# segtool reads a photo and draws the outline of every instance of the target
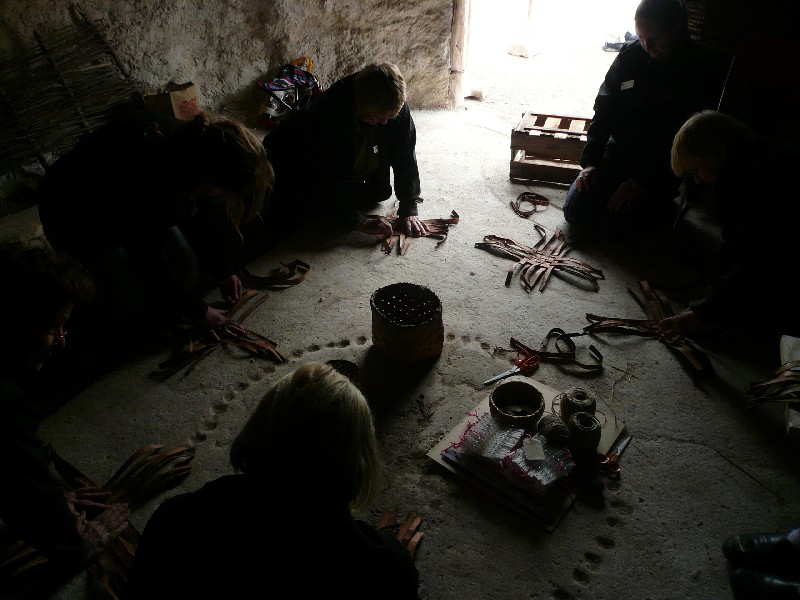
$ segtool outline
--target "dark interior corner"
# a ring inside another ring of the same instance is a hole
[[[690,28],[694,36],[701,44],[731,56],[732,60],[726,88],[719,109],[741,119],[762,133],[795,139],[800,132],[799,120],[790,116],[800,103],[800,90],[789,81],[800,63],[800,38],[796,30],[797,4],[771,0],[764,2],[749,0],[686,0],[690,17]]]

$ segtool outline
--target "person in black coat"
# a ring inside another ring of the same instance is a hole
[[[380,493],[381,469],[372,413],[364,396],[350,380],[328,365],[310,361],[282,378],[268,390],[231,445],[230,460],[236,472],[205,484],[202,488],[167,499],[156,509],[143,530],[128,577],[128,600],[188,597],[218,598],[285,597],[304,599],[338,597],[353,599],[417,600],[419,575],[410,554],[394,535],[353,517],[353,510],[367,508]]]
[[[392,235],[392,227],[384,218],[367,216],[378,204],[392,196],[393,188],[399,204],[397,216],[402,220],[403,233],[417,237],[427,231],[426,225],[418,217],[417,203],[421,202],[419,174],[415,151],[416,129],[406,98],[405,80],[395,64],[369,64],[358,72],[337,81],[326,90],[314,97],[307,107],[289,114],[263,141],[276,173],[275,187],[270,197],[270,210],[278,223],[322,214],[340,227],[351,228],[370,234]]]
[[[37,395],[36,376],[53,351],[62,350],[66,344],[67,322],[73,307],[87,301],[94,292],[93,283],[79,264],[69,257],[59,256],[45,248],[26,246],[20,243],[4,243],[0,249],[0,279],[3,283],[3,292],[0,296],[0,313],[14,317],[6,320],[3,330],[3,343],[0,347],[0,472],[3,478],[3,489],[0,495],[0,529],[34,548],[66,575],[77,572],[98,556],[108,542],[125,527],[129,511],[124,504],[107,505],[109,494],[91,487],[67,492],[51,471],[51,461],[48,447],[36,434],[40,420],[47,411],[47,401]]]
[[[240,223],[257,218],[274,176],[259,139],[240,123],[233,121],[213,121],[202,113],[188,122],[143,111],[128,112],[88,135],[50,167],[44,177],[38,199],[40,218],[47,241],[59,252],[75,255],[91,273],[99,291],[94,307],[104,327],[116,330],[144,328],[151,330],[163,321],[182,319],[211,332],[228,324],[224,311],[205,303],[202,273],[208,273],[217,284],[223,299],[233,303],[242,297],[242,284],[235,267]]]
[[[635,11],[636,39],[625,43],[611,65],[595,99],[594,112],[580,160],[581,171],[569,190],[563,207],[565,220],[578,229],[617,229],[630,225],[671,226],[676,214],[676,199],[681,182],[670,170],[670,147],[675,133],[690,115],[700,110],[718,108],[729,65],[729,58],[701,47],[690,38],[685,7],[681,0],[642,0]]]
[[[691,301],[681,313],[660,322],[661,334],[668,336],[687,336],[718,327],[732,327],[768,336],[785,335],[800,336],[800,316],[791,283],[791,259],[797,255],[797,232],[800,225],[800,206],[791,174],[800,160],[800,150],[794,140],[761,135],[740,120],[719,111],[701,111],[688,119],[675,136],[672,148],[672,167],[678,176],[692,177],[699,183],[712,187],[710,213],[720,222],[723,242],[717,258],[717,276],[704,296]]]

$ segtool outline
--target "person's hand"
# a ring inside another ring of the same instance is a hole
[[[223,299],[229,303],[234,304],[242,298],[243,290],[243,285],[241,280],[235,273],[222,279],[217,283]]]
[[[638,183],[630,179],[621,184],[612,195],[608,203],[608,208],[609,212],[623,212],[628,211],[638,196],[639,196],[645,191]]]
[[[226,331],[236,336],[242,335],[246,332],[241,325],[228,319],[225,311],[219,309],[208,305],[207,311],[198,325],[209,334],[211,338],[216,341],[220,341],[219,332]]]
[[[428,226],[417,216],[409,216],[403,218],[401,221],[404,232],[411,237],[419,237],[430,233]]]
[[[73,490],[68,490],[64,492],[69,509],[73,516],[78,517],[82,512],[91,511],[99,512],[107,509],[111,506],[108,502],[111,497],[110,492],[105,491],[98,487],[86,487]]]
[[[579,192],[584,192],[590,189],[594,182],[597,176],[596,168],[593,166],[589,166],[582,169],[581,170],[576,180],[576,187]]]
[[[681,339],[695,334],[703,329],[703,324],[694,312],[689,308],[687,308],[676,315],[664,319],[659,322],[657,326],[657,331],[661,339],[668,341],[675,342]]]
[[[127,526],[131,512],[126,502],[112,505],[95,518],[90,520],[85,518],[85,514],[76,524],[81,537],[93,545],[96,550],[91,554],[95,555],[106,549],[109,545]]]
[[[386,218],[380,217],[370,217],[355,226],[356,230],[366,234],[387,238],[391,237],[393,234],[393,229],[391,223]]]

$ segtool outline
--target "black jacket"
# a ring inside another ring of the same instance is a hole
[[[638,39],[625,44],[613,61],[597,94],[594,105],[594,115],[587,133],[587,141],[582,152],[581,163],[583,167],[600,165],[610,140],[615,145],[616,157],[624,162],[631,178],[647,189],[672,188],[677,191],[678,182],[670,168],[671,145],[675,134],[690,115],[704,109],[716,109],[720,100],[729,63],[728,58],[702,48],[690,41],[669,58],[661,60],[653,60],[642,47]]]
[[[353,518],[348,509],[326,499],[326,485],[320,481],[303,481],[302,469],[299,464],[297,481],[288,482],[280,479],[263,486],[246,475],[227,475],[206,484],[199,490],[168,499],[157,508],[144,528],[129,575],[127,599],[292,597],[299,600],[340,597],[355,600],[417,600],[418,573],[410,555],[394,536]]]
[[[263,139],[276,175],[276,184],[272,195],[274,202],[300,203],[316,194],[329,196],[335,192],[336,184],[350,177],[367,128],[356,119],[355,112],[354,87],[355,75],[350,75],[334,83],[329,89],[315,97],[308,107],[291,114]],[[374,126],[377,139],[374,149],[379,156],[379,166],[366,177],[374,203],[391,197],[390,169],[394,177],[394,192],[399,202],[398,216],[416,215],[420,186],[419,175],[415,152],[416,130],[408,105],[404,104],[398,116],[385,124]]]
[[[39,196],[39,213],[45,235],[56,250],[76,255],[92,273],[92,265],[105,253],[122,247],[146,280],[165,280],[171,277],[165,258],[166,237],[171,227],[177,225],[191,232],[202,232],[189,240],[201,264],[207,268],[216,280],[234,273],[230,250],[226,250],[225,229],[217,225],[219,219],[198,203],[182,206],[176,199],[176,184],[172,174],[168,144],[163,136],[152,134],[154,124],[165,135],[178,123],[177,119],[156,115],[143,111],[124,115],[86,136],[70,151],[58,159],[46,173]],[[207,305],[200,296],[175,290],[175,308],[194,322],[205,314]]]

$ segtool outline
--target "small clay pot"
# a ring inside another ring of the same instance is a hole
[[[491,415],[500,423],[526,429],[536,430],[536,426],[543,413],[545,404],[543,395],[534,385],[527,381],[520,379],[507,379],[499,384],[491,393],[489,403]]]

